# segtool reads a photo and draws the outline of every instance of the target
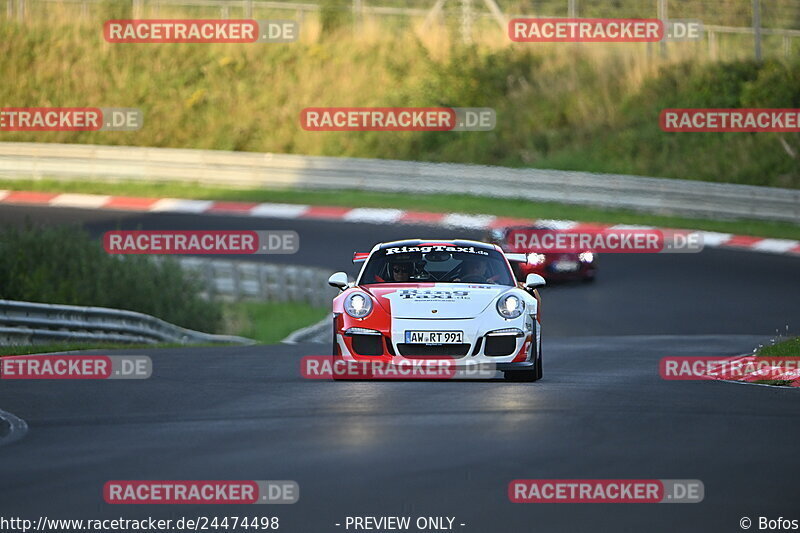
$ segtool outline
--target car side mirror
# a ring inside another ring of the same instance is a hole
[[[340,290],[344,290],[348,285],[348,278],[346,272],[336,272],[330,276],[328,280],[328,284],[339,289]]]
[[[537,274],[531,273],[526,276],[525,285],[527,288],[532,290],[546,285],[546,282],[544,278]]]

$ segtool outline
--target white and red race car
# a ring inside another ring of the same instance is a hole
[[[349,282],[345,272],[336,272],[328,282],[342,291],[333,301],[334,332],[333,355],[346,361],[400,364],[412,362],[445,360],[458,367],[474,365],[492,365],[511,381],[534,381],[542,377],[541,332],[538,295],[534,291],[545,284],[544,278],[535,274],[529,275],[524,285],[516,282],[509,260],[525,262],[525,255],[505,253],[497,245],[465,240],[422,240],[416,239],[377,244],[370,253],[355,253],[353,262],[364,262],[356,282]]]

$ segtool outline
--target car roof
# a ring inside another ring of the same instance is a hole
[[[378,250],[393,247],[412,246],[435,245],[443,245],[464,247],[471,246],[481,249],[488,250],[496,250],[500,249],[496,245],[478,241],[456,239],[458,240],[428,239],[407,239],[382,243],[378,244],[375,249]]]

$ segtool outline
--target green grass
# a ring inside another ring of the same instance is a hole
[[[587,222],[637,224],[692,229],[778,238],[800,239],[800,226],[787,223],[747,220],[723,221],[671,216],[661,216],[622,210],[608,210],[579,206],[511,199],[486,198],[464,195],[409,195],[348,190],[335,191],[313,190],[258,190],[214,188],[182,183],[104,183],[83,181],[27,180],[0,180],[0,189],[52,192],[60,192],[150,197],[169,197],[214,200],[291,203],[360,207],[394,208],[438,212],[455,212],[527,218],[566,219]]]
[[[770,345],[762,347],[757,351],[756,355],[762,357],[800,357],[800,337],[795,337]],[[785,380],[758,380],[754,383],[778,386],[791,386],[793,381]]]
[[[800,337],[796,337],[771,345],[762,347],[757,353],[758,356],[765,357],[800,357]]]
[[[0,75],[15,82],[0,84],[0,100],[9,106],[92,106],[141,108],[145,125],[135,132],[2,132],[1,140],[210,149],[500,165],[512,167],[556,168],[800,188],[800,140],[796,135],[776,133],[663,133],[658,124],[659,113],[665,107],[800,107],[800,55],[757,62],[742,58],[723,63],[708,62],[704,43],[670,43],[670,56],[663,61],[639,45],[560,46],[511,43],[495,26],[492,38],[464,47],[448,31],[374,28],[371,35],[352,31],[348,24],[332,24],[321,32],[308,27],[298,42],[284,45],[186,44],[115,45],[104,42],[99,28],[104,16],[99,10],[84,19],[59,15],[57,5],[47,6],[48,15],[22,24],[11,21],[0,25]],[[494,107],[498,124],[492,132],[316,132],[303,130],[298,118],[305,107],[393,107],[406,106]],[[123,2],[107,2],[105,18],[127,18]],[[734,12],[732,7],[714,4],[719,14]],[[753,57],[749,45],[743,57]]]
[[[186,272],[173,258],[157,262],[147,255],[121,257],[106,253],[100,240],[93,238],[84,228],[68,225],[43,226],[29,220],[21,227],[10,225],[0,226],[0,299],[69,305],[105,307],[139,312],[154,316],[176,325],[204,332],[216,332],[221,324],[222,313],[219,303],[202,298],[203,284],[195,274]]]
[[[264,344],[274,344],[281,341],[294,331],[318,322],[330,313],[329,309],[301,303],[292,303],[246,301],[226,306],[225,313],[230,328],[234,334],[254,339]]]

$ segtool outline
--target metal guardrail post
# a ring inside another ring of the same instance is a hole
[[[664,31],[667,32],[668,16],[668,7],[667,0],[658,0],[657,9],[657,18],[661,20],[664,25]],[[666,37],[659,42],[659,49],[661,58],[664,59],[667,57],[667,48]]]
[[[712,30],[707,30],[708,41],[709,51],[709,55],[712,60],[716,61],[718,56],[717,44],[716,33]]]
[[[230,270],[233,287],[232,294],[235,301],[241,300],[242,296],[242,292],[241,273],[237,262],[231,261],[227,265]]]
[[[760,4],[760,0],[753,0],[753,19],[754,41],[754,55],[757,62],[762,62],[762,53],[761,49],[762,45],[761,24]]]

